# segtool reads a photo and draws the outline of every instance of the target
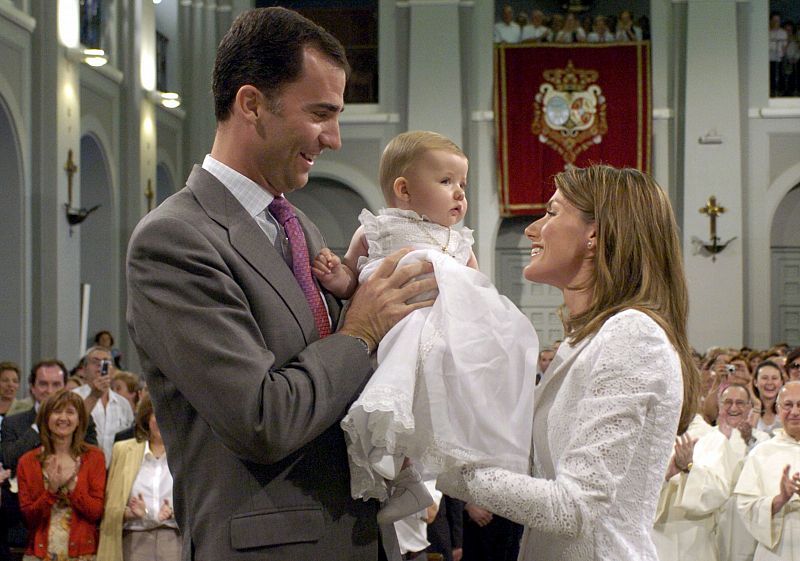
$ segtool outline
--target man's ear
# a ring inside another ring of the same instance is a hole
[[[408,191],[408,182],[403,176],[396,178],[393,184],[393,189],[394,195],[396,200],[401,201],[408,202],[410,199],[410,195]]]
[[[254,86],[247,84],[240,87],[236,94],[232,108],[233,114],[238,113],[248,120],[258,119],[260,112],[265,111],[266,106],[263,94]]]

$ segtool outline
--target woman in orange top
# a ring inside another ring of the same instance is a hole
[[[45,560],[50,561],[93,561],[97,550],[98,534],[97,525],[103,513],[106,470],[104,456],[100,449],[86,444],[84,438],[89,418],[79,395],[62,389],[43,402],[36,418],[42,446],[23,455],[18,464],[18,475],[20,508],[28,530],[28,543],[23,561]]]

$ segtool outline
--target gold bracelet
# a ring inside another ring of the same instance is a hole
[[[684,469],[682,469],[683,472],[688,473],[690,472],[693,466],[693,462],[689,462]]]

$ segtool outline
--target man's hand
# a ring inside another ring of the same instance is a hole
[[[492,521],[493,515],[488,511],[472,503],[465,504],[465,509],[469,516],[478,526],[483,527],[487,525]]]
[[[103,375],[98,376],[93,380],[89,384],[91,391],[90,395],[95,398],[98,399],[107,394],[110,388],[111,380],[111,372],[109,375],[101,376]]]
[[[782,509],[785,504],[790,500],[795,493],[798,493],[798,485],[800,485],[800,473],[795,473],[791,478],[789,477],[790,465],[786,465],[782,473],[779,488],[779,493],[773,498],[771,510],[773,516]]]
[[[694,447],[698,439],[692,437],[686,433],[676,438],[673,455],[668,466],[668,470],[665,479],[668,480],[678,473],[689,471],[693,460],[693,453]]]
[[[436,281],[432,276],[419,280],[414,278],[434,271],[430,262],[418,262],[397,268],[398,261],[412,250],[404,248],[385,258],[370,278],[358,288],[353,296],[343,325],[339,332],[349,335],[364,338],[370,345],[370,349],[374,351],[380,341],[393,326],[413,311],[433,304],[434,299],[418,302],[406,303],[417,295],[436,289]]]

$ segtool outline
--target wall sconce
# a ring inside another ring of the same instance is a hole
[[[161,105],[167,108],[173,109],[179,107],[181,104],[181,99],[179,94],[174,92],[158,92],[160,99]]]
[[[716,197],[713,195],[708,198],[706,206],[700,208],[699,213],[708,215],[710,222],[710,240],[707,242],[696,237],[692,237],[692,241],[696,248],[696,253],[704,253],[712,256],[712,262],[716,261],[716,255],[724,250],[730,242],[736,239],[736,236],[723,243],[717,235],[716,228],[716,221],[717,217],[725,212],[725,208],[717,205]]]
[[[93,67],[101,67],[108,63],[108,59],[103,49],[87,48],[67,48],[67,58],[77,63],[84,63]]]
[[[73,177],[79,168],[74,162],[72,149],[69,149],[67,161],[64,167],[68,180],[68,201],[65,206],[67,220],[70,226],[70,235],[72,230],[71,227],[82,223],[89,215],[101,206],[97,205],[89,209],[72,207],[73,181]]]

